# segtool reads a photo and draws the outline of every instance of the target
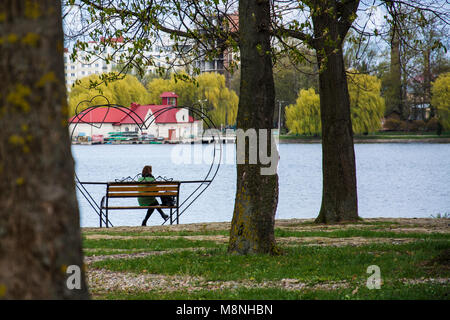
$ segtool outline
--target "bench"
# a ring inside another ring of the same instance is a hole
[[[176,181],[156,181],[152,182],[110,182],[106,183],[106,195],[102,198],[100,208],[100,227],[102,227],[102,222],[103,210],[105,210],[106,226],[108,228],[108,214],[109,210],[125,210],[158,208],[163,209],[170,209],[170,224],[172,225],[175,220],[178,225],[179,223],[179,196],[180,182]],[[141,206],[137,204],[137,198],[146,196],[160,197],[158,201],[161,204],[152,206]],[[111,204],[112,200],[119,198],[136,198],[136,205],[132,206],[131,205],[123,206]],[[161,198],[165,196],[170,196],[174,197],[174,201],[173,205],[163,205]],[[174,213],[176,214],[174,219]]]

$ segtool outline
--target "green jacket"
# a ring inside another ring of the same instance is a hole
[[[158,203],[155,197],[151,196],[146,196],[148,197],[138,197],[138,202],[140,206],[150,206],[157,205]],[[137,180],[140,182],[151,182],[155,181],[155,178],[152,176],[148,177],[142,177]]]

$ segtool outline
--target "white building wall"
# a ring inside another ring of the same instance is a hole
[[[176,114],[176,119],[178,123],[182,122],[184,123],[189,121],[189,114],[188,109],[180,109]]]
[[[89,125],[91,124],[83,123],[73,123],[69,125],[69,134],[71,134],[73,139],[74,138],[80,135],[79,134],[79,133],[83,133],[87,136],[98,135],[102,135],[107,138],[109,132],[117,132],[120,130],[120,126],[114,126],[113,124],[109,123],[103,123],[100,128],[96,128],[101,124],[96,124],[93,126]]]

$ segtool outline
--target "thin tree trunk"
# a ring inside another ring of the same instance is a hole
[[[15,0],[3,0],[0,4],[0,36],[2,40],[0,51],[0,161],[0,293],[4,298],[17,299],[83,299],[89,297],[84,277],[79,218],[74,183],[74,169],[67,126],[68,113],[64,78],[63,39],[60,1],[46,0],[35,1]],[[76,270],[72,272],[71,264],[80,268],[80,289],[77,289],[77,280],[70,281],[69,276],[78,274]],[[75,287],[67,286],[68,280]]]
[[[350,102],[341,40],[345,35],[347,31],[343,32],[336,16],[325,13],[328,12],[322,7],[320,13],[313,14],[314,32],[317,40],[316,49],[320,71],[319,76],[320,107],[321,111],[322,139],[323,188],[321,210],[315,222],[322,223],[333,223],[345,221],[354,221],[358,219],[356,173],[355,158],[350,110]],[[327,33],[327,37],[322,36]]]
[[[397,29],[392,31],[391,50],[391,62],[390,69],[392,92],[393,94],[392,99],[393,109],[399,112],[402,118],[405,117],[405,111],[403,107],[402,98],[403,97],[402,90],[402,77],[400,47],[400,42],[398,33]]]
[[[265,129],[269,132],[267,136],[270,141],[270,133],[273,123],[275,95],[270,44],[270,1],[252,0],[240,0],[239,5],[240,47],[241,63],[240,98],[237,119],[237,128],[245,130],[252,129]],[[230,233],[229,252],[241,254],[264,253],[274,253],[275,249],[274,224],[278,198],[278,174],[267,175],[261,174],[262,164],[246,164],[237,164],[237,186],[234,211]],[[248,161],[248,151],[246,157]]]
[[[432,79],[431,64],[431,50],[428,46],[424,51],[424,80],[423,84],[424,94],[423,93],[424,99],[424,104],[429,104],[430,106],[430,118],[434,117],[435,113],[433,106],[431,106],[431,83]]]

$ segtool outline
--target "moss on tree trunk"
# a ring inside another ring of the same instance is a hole
[[[346,34],[351,23],[350,18],[358,5],[358,1],[348,1],[346,7],[339,7],[340,3],[336,1],[323,1],[319,0],[315,2],[319,6],[313,15],[314,31],[316,40],[315,45],[320,71],[319,78],[322,138],[323,189],[321,209],[316,221],[317,223],[333,223],[347,221],[356,221],[358,217],[356,171],[353,137],[350,109],[350,102],[343,56],[342,41]],[[330,14],[330,12],[339,12],[340,15]]]
[[[273,125],[274,106],[275,98],[270,40],[270,1],[242,0],[239,3],[239,24],[241,69],[240,96],[237,120],[237,128],[245,130],[252,129],[265,129],[270,131]],[[262,166],[258,158],[258,164],[237,164],[237,186],[234,210],[230,234],[229,251],[237,254],[271,253],[275,252],[274,222],[278,199],[278,175],[261,175]],[[258,146],[252,146],[259,149],[260,145],[258,140]],[[270,141],[270,133],[266,138]],[[248,161],[248,152],[246,157]]]
[[[81,299],[89,297],[84,278],[79,217],[74,184],[74,168],[67,125],[68,114],[64,76],[63,39],[60,2],[49,0],[34,1],[16,0],[5,0],[0,3],[0,96],[0,261],[0,293],[4,298],[17,299]],[[71,264],[81,268],[80,289],[70,289],[67,285],[68,276],[67,269]]]

